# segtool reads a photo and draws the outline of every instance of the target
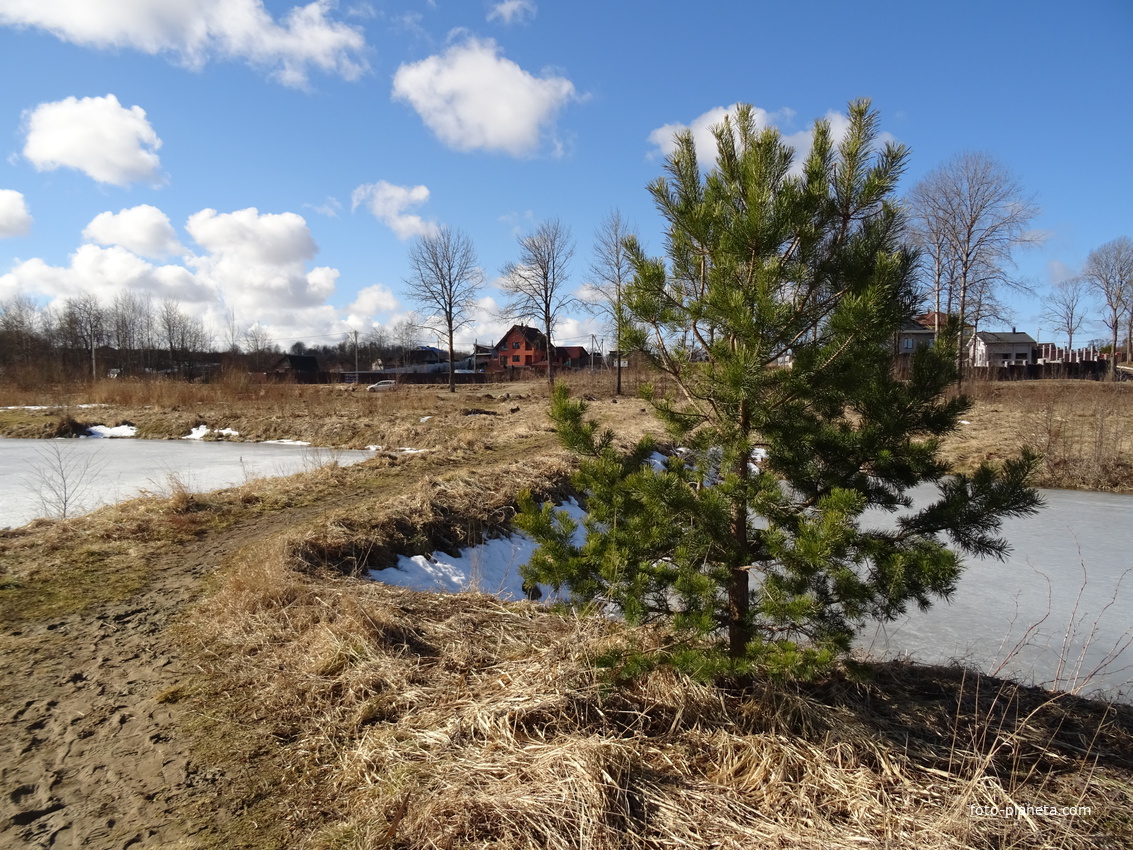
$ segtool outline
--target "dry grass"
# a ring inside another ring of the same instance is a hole
[[[461,530],[499,523],[517,486],[551,490],[565,469],[549,461],[502,464],[472,479],[460,472],[426,480],[396,501],[357,513],[325,516],[315,527],[244,550],[217,593],[197,611],[187,632],[208,672],[207,700],[212,736],[218,721],[240,729],[252,751],[272,753],[280,811],[288,813],[289,846],[341,850],[398,848],[953,847],[1118,847],[1133,841],[1133,711],[1025,687],[956,669],[879,664],[865,680],[842,675],[811,685],[699,683],[666,670],[619,682],[595,668],[599,655],[632,642],[645,653],[665,640],[663,631],[635,630],[597,616],[501,602],[491,596],[423,594],[342,576],[387,563],[394,553],[463,542]],[[1089,816],[1008,818],[972,815],[971,806],[1091,806]]]
[[[945,442],[944,451],[958,469],[967,470],[984,460],[1001,461],[1029,445],[1044,456],[1036,485],[1045,487],[1133,492],[1133,383],[1113,383],[1087,381],[1032,381],[1028,382],[976,382],[967,387],[974,404],[965,424]]]
[[[704,685],[662,670],[626,683],[613,683],[594,670],[595,657],[632,639],[644,650],[664,639],[662,632],[634,632],[600,617],[563,614],[475,595],[434,595],[297,571],[293,547],[281,541],[244,554],[219,593],[198,612],[193,628],[216,682],[209,708],[245,730],[254,727],[281,757],[278,807],[289,814],[290,846],[342,850],[381,847],[411,848],[928,847],[1128,847],[1133,763],[1133,712],[950,670],[882,665],[867,683],[839,677],[808,687],[753,683],[741,688]],[[1092,806],[1088,816],[1009,818],[971,816],[970,806]]]

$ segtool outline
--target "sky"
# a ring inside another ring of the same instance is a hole
[[[953,156],[976,150],[1003,162],[1042,210],[1033,223],[1044,243],[1018,255],[1016,274],[1038,294],[1009,298],[1019,329],[1055,342],[1041,327],[1041,297],[1053,282],[1079,273],[1090,250],[1133,230],[1133,0],[954,0],[948,3],[819,0],[680,3],[525,0],[321,0],[305,5],[276,0],[0,0],[0,303],[21,294],[47,305],[90,292],[107,303],[124,290],[175,299],[223,338],[226,327],[259,327],[279,345],[332,343],[401,320],[414,308],[406,283],[413,240],[444,225],[465,232],[475,247],[487,286],[458,342],[495,344],[512,323],[499,315],[506,298],[497,287],[503,265],[518,258],[518,239],[554,217],[570,228],[576,245],[567,287],[579,291],[590,278],[595,229],[616,208],[654,254],[663,252],[662,223],[644,187],[659,176],[675,130],[690,128],[701,138],[736,103],[747,103],[802,150],[816,118],[838,123],[853,99],[870,97],[886,134],[912,150],[902,191]],[[557,327],[556,344],[610,345],[602,320],[576,308]],[[1100,324],[1076,337],[1101,336]]]

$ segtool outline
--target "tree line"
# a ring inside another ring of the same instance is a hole
[[[189,379],[207,376],[223,369],[256,372],[268,371],[284,351],[261,324],[240,328],[230,310],[219,335],[200,318],[192,315],[175,298],[155,299],[151,294],[122,291],[106,304],[90,294],[67,298],[57,305],[42,306],[26,295],[17,295],[0,303],[0,379],[31,386],[41,383],[120,376],[159,376]],[[402,362],[407,352],[422,345],[422,327],[411,316],[385,326],[375,326],[364,334],[345,334],[335,343],[309,344],[299,341],[291,344],[286,353],[315,355],[324,369],[369,370],[377,363],[392,365]]]

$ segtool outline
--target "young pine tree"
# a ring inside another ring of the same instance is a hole
[[[962,569],[961,554],[1002,557],[1009,547],[997,534],[1002,518],[1032,513],[1041,502],[1027,482],[1036,460],[1030,455],[968,475],[950,476],[938,455],[940,438],[955,428],[968,403],[945,395],[956,374],[948,343],[916,351],[907,380],[894,378],[895,332],[914,313],[914,258],[901,242],[902,217],[892,199],[907,153],[900,145],[877,146],[878,118],[866,101],[851,103],[849,129],[837,145],[825,120],[815,123],[812,150],[797,169],[792,149],[771,129],[760,131],[748,106],[716,128],[717,160],[704,174],[691,135],[685,132],[650,191],[667,224],[667,258],[652,258],[629,239],[634,276],[623,297],[640,335],[636,341],[676,389],[664,396],[647,389],[646,397],[681,452],[655,466],[650,439],[620,451],[614,435],[585,418],[586,405],[558,386],[551,409],[564,444],[583,458],[574,482],[586,500],[585,543],[575,546],[569,517],[525,499],[518,523],[541,544],[524,572],[526,580],[568,589],[576,599],[611,604],[631,623],[667,621],[677,639],[671,658],[693,661],[702,672],[759,668],[771,673],[806,676],[825,668],[849,649],[856,633],[868,620],[887,620],[952,593]],[[913,508],[909,490],[927,481],[937,487],[934,498]],[[862,515],[870,508],[902,513],[888,524]]]

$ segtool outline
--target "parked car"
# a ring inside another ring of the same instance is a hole
[[[367,391],[372,392],[391,390],[395,389],[397,385],[396,380],[383,380],[367,386]]]

